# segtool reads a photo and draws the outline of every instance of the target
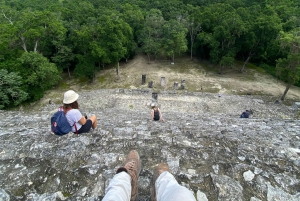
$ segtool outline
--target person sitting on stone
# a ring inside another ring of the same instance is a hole
[[[244,111],[240,116],[240,118],[249,118],[250,114],[250,111],[248,110]]]
[[[105,195],[102,201],[132,201],[136,200],[138,192],[138,179],[141,169],[141,161],[138,153],[135,149],[129,152],[126,158],[124,166],[117,169],[116,173],[113,178],[110,182],[106,190]],[[174,177],[170,172],[168,165],[164,163],[162,163],[156,166],[152,179],[151,201],[196,201],[196,200],[191,191],[184,187],[178,184],[178,183]]]
[[[72,128],[72,132],[79,134],[81,133],[85,133],[89,132],[91,128],[95,129],[97,125],[97,118],[94,114],[88,119],[87,120],[87,116],[83,116],[79,110],[79,105],[77,101],[79,95],[75,92],[72,90],[70,90],[64,93],[63,104],[63,109],[65,113],[67,119],[69,123]]]
[[[162,116],[161,110],[153,103],[151,103],[151,109],[152,107],[151,112],[151,119],[149,120],[160,121],[158,120],[164,121],[164,120]]]

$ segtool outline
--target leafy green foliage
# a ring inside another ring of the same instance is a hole
[[[49,62],[49,60],[42,55],[38,53],[32,52],[24,52],[22,56],[18,60],[20,61],[19,72],[21,72],[21,76],[23,77],[23,81],[27,88],[27,92],[32,100],[37,100],[43,96],[43,91],[47,90],[56,85],[61,78],[58,70],[55,64]]]
[[[9,73],[8,71],[4,69],[0,69],[0,109],[5,109],[13,106],[17,106],[27,99],[28,94],[23,90],[22,89],[22,77],[17,74],[18,73],[13,72]]]
[[[51,55],[53,46],[58,43],[64,40],[64,36],[66,31],[58,14],[48,10],[38,11],[34,11],[25,9],[20,11],[13,10],[13,9],[8,8],[3,11],[3,22],[0,26],[4,29],[4,34],[0,36],[5,38],[13,48],[21,48],[25,51],[36,51],[42,52],[46,55]]]
[[[78,52],[77,57],[79,60],[79,65],[76,65],[75,71],[77,76],[86,76],[91,79],[93,76],[91,71],[96,62],[103,64],[115,64],[123,58],[129,57],[129,51],[134,45],[132,28],[125,22],[115,13],[114,13],[109,16],[102,16],[98,18],[89,18],[89,22],[79,28],[80,29],[75,30],[76,35],[77,35],[75,44],[80,51]],[[87,66],[85,70],[83,64]]]
[[[178,55],[188,52],[193,56],[204,58],[219,65],[219,72],[231,65],[236,60],[244,61],[241,73],[249,61],[261,66],[268,66],[265,70],[273,75],[276,70],[281,80],[291,83],[300,83],[297,77],[290,78],[291,69],[284,67],[294,65],[295,57],[287,47],[283,48],[282,43],[277,41],[281,32],[287,34],[294,33],[300,26],[300,7],[299,0],[284,0],[272,1],[250,0],[175,0],[171,1],[133,0],[48,0],[42,3],[38,0],[11,0],[1,1],[0,30],[0,69],[5,69],[9,72],[14,72],[22,77],[21,88],[28,93],[28,99],[33,101],[42,97],[45,90],[56,84],[59,79],[59,71],[67,69],[70,76],[73,70],[75,75],[93,80],[97,70],[106,65],[116,65],[123,59],[127,60],[139,52],[147,55],[149,60],[163,57],[172,60]]]
[[[72,61],[74,61],[75,57],[74,52],[73,54],[72,49],[66,46],[59,46],[57,51],[52,58],[53,62],[55,62],[61,69],[65,69],[71,66]]]
[[[279,58],[277,61],[276,70],[277,68],[277,75],[278,75],[288,83],[287,87],[281,99],[284,100],[286,94],[288,90],[291,85],[297,83],[300,79],[300,28],[288,33],[282,32],[281,33],[279,41],[284,52],[285,50],[287,54],[288,55],[284,58]]]
[[[223,66],[231,66],[239,49],[236,44],[239,38],[246,30],[245,25],[241,17],[237,11],[230,5],[226,4],[214,4],[204,8],[204,10],[201,14],[201,18],[203,19],[202,24],[203,29],[197,38],[199,45],[203,45],[208,47],[209,51],[210,60],[220,65],[219,73],[221,73]]]
[[[171,20],[164,24],[163,29],[162,47],[166,55],[172,58],[172,62],[174,59],[175,55],[180,55],[185,52],[186,52],[187,48],[187,45],[186,34],[188,31],[184,26],[177,21],[175,20]]]
[[[276,66],[277,70],[277,74],[280,76],[285,75],[283,78],[289,83],[295,84],[300,78],[300,29],[294,31],[289,33],[281,32],[280,43],[283,51],[286,51],[287,55],[285,58],[280,58],[277,60],[277,64]]]
[[[128,3],[123,4],[125,5],[121,5],[121,16],[124,21],[128,23],[135,33],[137,33],[142,29],[144,21],[144,16],[143,12],[140,7],[139,7],[136,5],[132,5]]]
[[[172,19],[176,19],[177,17],[182,15],[182,12],[184,12],[184,9],[185,7],[182,1],[180,0],[173,0],[171,1],[151,1],[151,6],[150,4],[151,9],[157,9],[161,11],[163,15],[164,19],[165,19],[168,21]]]
[[[85,56],[78,55],[78,58],[79,62],[76,66],[74,73],[77,77],[86,77],[90,80],[93,80],[95,72],[95,66],[93,62],[91,62],[95,59],[90,55],[83,55]]]
[[[271,75],[275,77],[276,77],[276,68],[275,70],[274,66],[271,66],[267,64],[263,64],[259,67],[261,68],[266,72]]]
[[[165,21],[160,10],[156,9],[151,9],[146,15],[144,25],[144,27],[141,32],[138,39],[139,39],[139,43],[141,44],[141,49],[142,49],[144,53],[146,53],[150,61],[150,58],[153,54],[155,57],[155,59],[160,50],[162,45],[161,42],[161,37],[163,36],[163,32],[162,27],[164,25]]]

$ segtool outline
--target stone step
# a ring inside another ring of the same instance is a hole
[[[167,162],[179,183],[190,189],[196,194],[201,191],[207,196],[208,200],[248,200],[252,199],[269,200],[296,200],[300,197],[298,188],[300,171],[300,121],[292,118],[290,112],[294,110],[288,106],[274,104],[266,99],[245,97],[223,95],[221,101],[215,94],[179,93],[166,92],[159,94],[159,104],[162,109],[165,122],[150,122],[150,109],[146,106],[151,100],[151,91],[125,90],[100,90],[80,93],[82,111],[90,114],[97,114],[99,126],[89,133],[80,135],[70,134],[60,137],[50,133],[50,116],[58,109],[59,104],[48,104],[43,107],[29,111],[0,111],[0,139],[2,143],[0,150],[0,197],[8,197],[12,200],[62,200],[68,197],[68,200],[101,200],[107,187],[117,168],[121,166],[128,152],[133,149],[138,150],[142,161],[142,169],[139,179],[139,195],[138,200],[149,200],[153,167],[160,162]],[[238,114],[250,104],[256,107],[257,112],[249,119],[240,119]]]

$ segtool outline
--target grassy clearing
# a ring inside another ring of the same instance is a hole
[[[279,89],[274,90],[274,86],[278,88],[279,83],[274,84],[274,80],[269,79],[264,69],[250,63],[249,62],[245,68],[245,70],[242,74],[240,71],[244,62],[242,61],[236,61],[232,67],[223,67],[223,74],[218,74],[218,70],[219,66],[206,60],[199,60],[195,58],[192,61],[189,56],[177,57],[173,65],[170,60],[161,60],[148,62],[147,56],[142,55],[138,55],[126,63],[120,63],[120,80],[116,80],[116,70],[115,65],[106,66],[105,69],[99,70],[96,74],[95,81],[92,83],[85,79],[78,79],[64,74],[62,80],[54,90],[63,91],[71,89],[78,90],[82,89],[89,90],[104,88],[110,89],[117,88],[133,89],[136,88],[148,88],[149,81],[153,81],[152,90],[160,92],[164,90],[174,90],[174,82],[178,82],[178,93],[182,93],[181,86],[181,80],[185,79],[185,91],[194,92],[227,93],[231,93],[239,95],[246,95],[250,93],[253,95],[276,95],[278,98]],[[142,86],[142,75],[146,73],[146,83]],[[161,82],[161,77],[165,77],[165,87],[160,86]],[[56,97],[50,96],[52,100],[56,101]],[[298,97],[297,95],[293,94],[293,97]]]
[[[179,89],[181,82],[181,78],[186,80],[185,90],[198,92],[201,91],[201,86],[204,91],[215,93],[220,90],[212,87],[212,83],[203,80],[200,78],[206,76],[211,76],[215,79],[228,78],[244,81],[255,81],[254,73],[259,72],[264,72],[264,70],[252,64],[248,64],[245,69],[246,73],[240,73],[241,66],[243,65],[243,61],[237,61],[233,67],[225,67],[222,74],[218,74],[218,65],[209,62],[209,61],[196,59],[192,60],[188,56],[183,57],[176,58],[173,65],[170,60],[151,61],[150,64],[147,59],[143,58],[140,64],[133,66],[129,66],[130,62],[134,62],[134,59],[128,63],[120,63],[121,79],[116,82],[116,72],[114,66],[108,66],[103,70],[96,73],[96,78],[94,83],[90,83],[87,79],[82,78],[78,80],[67,77],[59,84],[59,89],[66,90],[73,85],[78,85],[84,89],[111,88],[142,88],[147,87],[149,81],[153,81],[153,87],[162,90],[166,89],[169,90],[174,88],[174,82],[178,82]],[[166,78],[166,87],[160,87],[160,79],[163,74]],[[142,86],[141,84],[142,74],[147,74],[146,83]],[[228,90],[234,90],[235,86],[227,85]],[[244,94],[245,92],[240,93]]]
[[[107,79],[103,76],[100,76],[98,79],[99,84],[100,83],[105,83],[103,82]]]

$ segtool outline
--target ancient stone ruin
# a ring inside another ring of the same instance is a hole
[[[41,107],[32,106],[31,110],[0,111],[0,137],[1,141],[0,156],[0,200],[101,200],[105,194],[105,190],[118,167],[122,165],[127,153],[134,148],[138,151],[142,160],[142,168],[139,179],[139,190],[138,201],[148,201],[150,196],[150,185],[154,166],[161,162],[167,162],[172,172],[180,184],[185,186],[193,192],[198,201],[237,200],[243,201],[300,200],[300,122],[297,118],[299,108],[275,103],[274,97],[249,95],[243,96],[223,94],[219,99],[218,94],[208,93],[195,93],[184,91],[164,91],[158,93],[157,103],[162,111],[165,122],[151,122],[149,104],[153,98],[153,89],[134,90],[122,89],[105,89],[107,90],[79,91],[80,96],[79,101],[82,113],[97,114],[99,127],[90,133],[80,135],[70,134],[60,137],[50,133],[50,116],[59,108],[58,100],[49,101]],[[238,118],[244,109],[253,109],[253,115],[248,119]]]

